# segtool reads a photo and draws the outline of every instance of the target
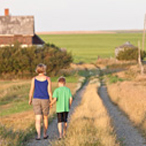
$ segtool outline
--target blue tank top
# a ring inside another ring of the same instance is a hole
[[[43,99],[49,99],[48,88],[48,84],[49,84],[47,79],[44,81],[40,81],[36,79],[35,79],[34,83],[35,81],[34,85],[35,83],[34,92],[33,98],[34,96],[34,98]]]

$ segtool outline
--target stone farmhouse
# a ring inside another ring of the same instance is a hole
[[[34,16],[13,16],[9,15],[9,9],[5,9],[5,14],[4,16],[0,16],[0,47],[11,45],[14,45],[15,42],[20,42],[21,46],[24,47],[35,45],[38,46],[42,46],[46,43],[35,34],[34,20]]]
[[[129,42],[126,42],[126,43],[120,46],[115,48],[115,56],[117,57],[120,51],[124,51],[124,49],[137,49],[137,47],[133,45]]]

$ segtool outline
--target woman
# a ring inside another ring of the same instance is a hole
[[[39,64],[38,64],[36,68],[36,73],[37,71],[38,75],[32,78],[31,86],[29,96],[29,102],[30,106],[31,104],[33,105],[33,109],[35,114],[35,125],[36,129],[38,136],[37,134],[36,140],[40,140],[41,138],[41,119],[43,118],[44,129],[43,132],[43,138],[46,139],[48,138],[47,131],[48,127],[48,123],[49,105],[49,100],[52,101],[52,88],[51,81],[49,77],[45,76],[46,72],[46,65],[45,65],[41,63]],[[32,99],[33,96],[33,101]]]

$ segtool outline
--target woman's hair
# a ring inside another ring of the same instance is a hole
[[[42,63],[41,63],[37,65],[36,69],[36,73],[40,74],[38,73],[44,73],[45,75],[46,71],[46,65]]]
[[[61,76],[60,78],[59,76],[58,82],[61,83],[65,84],[66,82],[66,81],[65,77]]]

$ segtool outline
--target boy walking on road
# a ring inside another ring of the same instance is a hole
[[[65,136],[67,128],[67,122],[69,110],[72,103],[72,96],[71,92],[69,88],[65,86],[66,81],[64,77],[60,77],[58,80],[58,86],[60,86],[56,89],[55,90],[53,94],[53,99],[51,103],[51,107],[55,102],[57,102],[56,109],[58,121],[58,127],[59,135],[59,139],[60,139],[64,136]],[[62,131],[62,123],[63,125],[63,134]]]

